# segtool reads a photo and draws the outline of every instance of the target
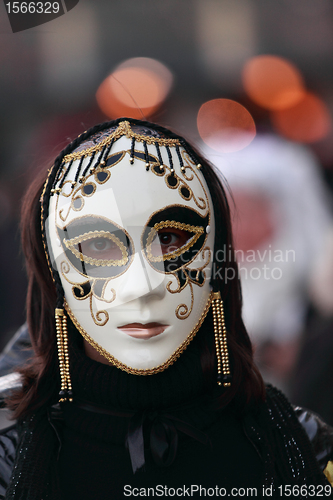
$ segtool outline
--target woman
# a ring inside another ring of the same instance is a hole
[[[222,252],[233,247],[229,211],[224,190],[212,167],[182,138],[157,125],[132,119],[119,119],[93,128],[76,139],[60,154],[42,182],[36,181],[27,195],[23,209],[22,231],[29,281],[27,308],[29,328],[35,355],[30,365],[23,370],[23,388],[9,401],[19,423],[19,443],[11,481],[5,498],[13,499],[82,499],[156,495],[203,496],[243,495],[247,488],[254,488],[259,498],[274,492],[283,498],[285,485],[319,488],[330,496],[330,487],[317,462],[310,443],[291,406],[279,392],[270,387],[266,391],[261,377],[253,362],[251,344],[241,318],[241,293],[233,251]],[[323,458],[325,465],[330,458],[328,444]]]

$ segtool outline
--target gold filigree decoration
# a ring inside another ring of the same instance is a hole
[[[106,183],[109,179],[111,175],[110,169],[116,165],[122,160],[126,153],[124,150],[123,152],[114,153],[108,156],[106,162],[113,156],[119,155],[119,158],[111,164],[104,168],[98,167],[94,167],[87,177],[82,178],[82,182],[78,186],[72,181],[68,180],[63,183],[63,187],[67,184],[71,184],[71,191],[67,194],[62,188],[61,193],[64,197],[71,197],[71,202],[66,214],[64,216],[64,209],[59,209],[59,216],[62,221],[65,222],[71,210],[72,209],[77,212],[82,210],[85,204],[84,197],[91,197],[96,191],[97,185],[93,182],[95,182],[101,185]],[[99,175],[101,172],[105,174],[105,178],[100,181]],[[90,185],[92,189],[90,193],[85,191]],[[57,199],[58,201],[60,192],[58,191],[58,195]],[[63,166],[63,172],[65,170]],[[93,177],[93,179],[89,178]]]
[[[101,151],[104,147],[109,145],[111,142],[116,140],[123,136],[125,136],[130,139],[134,137],[136,141],[140,142],[144,142],[149,145],[153,144],[158,143],[159,146],[168,146],[173,147],[181,144],[179,139],[160,138],[154,137],[138,134],[132,131],[129,121],[120,122],[118,128],[107,137],[97,144],[91,147],[81,151],[71,153],[63,157],[63,162],[66,163],[72,160],[79,160],[83,156],[90,156],[94,153]]]
[[[96,315],[94,315],[92,300],[93,300],[93,294],[90,294],[89,299],[90,310],[92,318],[94,322],[97,326],[103,326],[107,323],[109,319],[109,315],[107,311],[105,310],[100,310],[96,312]],[[102,319],[102,315],[104,315],[104,319]]]
[[[171,189],[176,189],[179,187],[180,183],[180,179],[176,173],[174,172],[172,176],[170,172],[170,174],[166,175],[165,180],[166,183],[168,188]],[[169,180],[168,181],[169,177],[177,180],[175,184],[171,184]],[[171,171],[171,170],[168,166],[164,165],[165,168]]]
[[[60,265],[62,275],[67,282],[72,285],[72,291],[73,295],[76,300],[85,300],[89,298],[89,305],[92,319],[97,326],[103,326],[107,323],[109,319],[109,313],[105,310],[100,310],[94,313],[93,308],[93,297],[104,302],[108,303],[112,303],[116,298],[116,294],[115,290],[111,287],[112,296],[109,300],[105,298],[106,288],[111,279],[103,278],[94,278],[82,283],[76,283],[70,280],[66,275],[70,270],[70,266],[66,261],[62,261]],[[102,280],[105,281],[103,286],[101,295],[97,295],[94,290],[97,282]],[[88,293],[84,293],[83,285],[87,284],[89,282],[90,288]],[[77,289],[82,297],[78,297],[74,290]],[[90,281],[92,283],[90,286]]]
[[[186,304],[179,304],[176,309],[175,314],[178,319],[187,319],[191,313],[193,309],[194,299],[193,288],[193,284],[201,287],[204,285],[206,277],[204,269],[209,263],[211,259],[211,251],[209,247],[205,247],[202,251],[202,258],[204,258],[206,252],[208,252],[208,256],[206,260],[202,266],[196,269],[196,280],[198,277],[200,272],[202,272],[204,277],[202,284],[198,281],[191,278],[189,274],[193,269],[189,268],[188,264],[181,267],[186,277],[185,281],[182,286],[176,271],[171,273],[176,279],[178,285],[176,289],[172,289],[171,287],[173,283],[170,280],[166,286],[166,287],[169,292],[173,294],[182,292],[188,285],[190,287],[191,299],[191,303],[189,308]]]
[[[86,197],[91,197],[96,191],[96,184],[95,184],[92,182],[85,182],[83,186],[81,188],[82,195]],[[92,187],[92,191],[88,193],[83,190],[88,187],[90,186]]]
[[[164,177],[167,187],[171,189],[177,189],[180,196],[187,201],[193,200],[199,209],[206,210],[207,206],[206,200],[202,197],[196,197],[193,192],[188,183],[192,181],[195,176],[198,181],[207,199],[207,197],[204,186],[198,175],[195,164],[184,150],[181,153],[185,163],[182,169],[182,178],[168,165],[160,165],[158,158],[149,152],[149,157],[154,159],[154,161],[149,161],[148,168],[156,175],[160,177]],[[77,211],[81,211],[85,203],[83,197],[90,197],[96,192],[96,183],[103,184],[108,181],[111,175],[109,169],[121,161],[126,153],[131,156],[131,150],[124,150],[116,162],[103,168],[99,166],[93,167],[86,177],[82,179],[82,184],[76,187],[72,180],[65,181],[63,185],[71,184],[71,191],[66,194],[62,188],[61,194],[66,197],[71,196],[71,202],[66,214],[64,214],[64,209],[60,209],[59,214],[60,219],[65,222],[71,210]],[[143,162],[146,162],[144,151],[134,150],[134,158]],[[142,141],[150,137],[136,134],[128,136],[123,129],[118,128],[120,134],[118,138],[124,135],[128,137],[140,137]],[[108,140],[114,135],[112,134],[98,144],[88,149],[94,152],[96,147]],[[103,172],[107,175],[101,182],[98,178],[98,173]],[[64,156],[64,161],[68,161],[72,159],[78,160],[80,158],[70,158],[71,155]],[[144,141],[148,144],[152,144],[157,141]],[[90,192],[86,192],[88,186],[92,187]],[[110,157],[114,156],[115,152],[106,159],[106,164]],[[73,155],[84,153],[84,151],[71,154]],[[168,146],[177,145],[172,142]]]
[[[192,181],[196,172],[195,171],[191,165],[185,164],[184,163],[184,167],[182,171],[183,176],[188,182]],[[195,166],[188,154],[184,151],[182,151],[182,155],[184,160],[189,162],[193,165]],[[189,170],[191,175],[188,175],[188,170]]]
[[[95,181],[99,184],[101,185],[107,182],[109,179],[111,175],[111,172],[105,168],[97,167],[94,173]],[[98,175],[100,172],[107,175],[106,176],[102,181],[98,178]],[[112,164],[112,168],[115,164],[119,162],[117,162],[114,164]]]
[[[173,189],[178,189],[178,193],[184,200],[189,201],[192,199],[199,209],[206,210],[207,204],[205,200],[201,197],[196,197],[188,183],[183,179],[174,171],[173,172],[169,166],[164,164],[160,166],[158,163],[159,169],[151,168],[151,170],[156,176],[163,177],[168,188]],[[197,174],[191,165],[184,165],[183,174],[184,178],[187,180],[193,180],[194,176],[198,179],[201,186],[206,196],[205,190]],[[186,176],[184,173],[184,169],[190,169],[192,172],[192,177]],[[170,178],[175,179],[175,184],[170,184]],[[188,190],[189,195],[185,196],[182,191]]]
[[[73,238],[69,240],[63,239],[63,242],[68,249],[78,258],[82,261],[96,266],[122,266],[126,265],[129,260],[127,250],[125,246],[118,237],[113,234],[106,231],[100,230],[101,231],[95,230]],[[106,238],[110,240],[117,245],[122,255],[122,259],[96,259],[85,255],[81,252],[75,248],[75,245],[96,238]]]
[[[185,304],[179,304],[176,309],[175,313],[177,318],[183,320],[188,318],[191,313],[193,309],[194,299],[193,286],[191,282],[189,282],[190,291],[191,295],[191,301],[190,308]],[[170,293],[174,293],[176,292],[172,292]]]
[[[107,161],[113,156],[120,156],[117,160],[103,168],[99,167],[93,167],[85,177],[82,177],[82,183],[78,186],[75,187],[75,183],[69,180],[64,182],[61,192],[56,193],[62,195],[65,197],[71,197],[71,202],[66,214],[64,214],[64,209],[59,209],[59,216],[62,221],[65,222],[71,210],[72,209],[77,212],[82,210],[85,204],[84,197],[91,197],[96,191],[97,187],[95,183],[101,185],[106,183],[110,179],[111,175],[110,169],[119,163],[124,157],[126,153],[131,154],[130,150],[127,151],[123,150],[109,155],[105,161],[107,165]],[[71,184],[71,190],[68,194],[63,189],[66,184]],[[99,179],[99,174],[102,172],[106,177],[102,180]],[[91,186],[91,192],[86,192],[87,187]],[[158,164],[158,160],[155,156],[156,164]],[[135,150],[136,153],[141,153],[143,152]],[[137,159],[144,161],[142,158],[137,157]],[[155,162],[151,164],[155,166]]]
[[[166,220],[155,224],[151,230],[148,236],[147,241],[147,255],[149,260],[153,262],[159,262],[173,259],[180,256],[186,251],[190,249],[204,232],[204,228],[201,226],[195,226],[188,224],[183,223],[176,221],[172,221]],[[159,230],[164,228],[174,228],[184,230],[188,232],[194,233],[194,235],[182,246],[173,252],[162,255],[157,256],[153,256],[151,251],[151,247],[154,239],[157,235]]]
[[[82,210],[85,204],[84,198],[80,195],[76,197],[74,199],[74,196],[71,200],[70,208],[71,208],[75,211],[78,212]],[[70,211],[70,209],[69,210],[64,220],[63,217],[62,219],[60,212],[62,212],[62,210],[60,210],[59,215],[61,219],[65,222],[66,219]],[[78,201],[79,203],[79,204],[77,203]]]
[[[149,157],[155,160],[149,162],[149,167],[152,172],[159,177],[164,176],[166,184],[169,189],[177,189],[180,196],[187,202],[193,199],[198,208],[202,210],[206,210],[207,204],[203,198],[195,196],[192,189],[186,181],[191,181],[195,176],[198,180],[205,194],[205,190],[193,166],[196,165],[190,159],[189,155],[182,157],[187,161],[192,163],[184,165],[183,174],[185,180],[180,177],[176,172],[172,172],[171,168],[166,165],[160,165],[157,157],[153,155],[149,151]],[[72,209],[77,212],[82,210],[85,204],[84,197],[90,197],[96,192],[96,186],[95,181],[99,184],[103,184],[108,181],[111,175],[109,169],[113,167],[123,159],[125,154],[131,155],[131,150],[124,150],[123,153],[117,161],[109,166],[104,167],[103,169],[99,167],[95,168],[93,166],[92,172],[85,177],[82,184],[76,187],[73,186],[73,182],[69,180],[64,182],[63,186],[71,183],[71,193],[66,193],[62,189],[61,194],[66,197],[71,197],[71,202],[66,214],[64,214],[64,209],[59,209],[59,217],[64,223]],[[144,151],[134,150],[134,158],[145,163]],[[104,172],[108,174],[102,182],[98,180],[98,172]],[[91,185],[91,192],[87,193],[85,190]],[[170,183],[171,178],[175,180],[175,184]],[[191,175],[186,173],[190,169]],[[143,155],[141,158],[139,155]]]
[[[66,214],[67,215],[63,215],[64,209],[59,209],[59,216],[62,221],[65,222],[72,208],[75,211],[81,211],[84,205],[84,197],[91,197],[96,191],[96,184],[90,181],[91,182],[86,182],[79,186],[75,188],[72,185],[72,190],[70,194],[60,191],[63,196],[67,197],[71,196],[71,202]],[[83,190],[88,186],[92,186],[92,192],[87,193]],[[79,200],[80,204],[79,206],[75,206],[75,203]],[[63,184],[70,183],[72,181],[67,181]]]
[[[66,310],[73,323],[86,341],[113,365],[122,370],[130,374],[144,376],[157,374],[165,370],[173,364],[177,360],[193,339],[201,326],[209,310],[212,298],[212,292],[209,296],[203,312],[194,328],[188,336],[182,343],[166,361],[160,365],[149,369],[137,369],[128,366],[118,360],[96,342],[82,327],[77,320],[66,301],[64,303]]]
[[[184,168],[182,172],[186,180],[190,182],[193,178],[195,176],[200,184],[206,198],[206,201],[204,198],[198,197],[198,200],[202,203],[203,207],[199,207],[205,209],[207,205],[206,202],[207,198],[207,194],[199,175],[197,173],[197,167],[188,154],[184,149],[181,153],[184,160],[184,161],[188,163],[184,165]],[[187,173],[187,169],[188,171],[189,169],[192,174],[190,177]]]
[[[72,194],[74,189],[72,185],[72,181],[68,180],[64,182],[62,188],[62,192],[61,192],[64,197],[70,197]],[[69,184],[71,188],[70,191],[71,192],[66,193],[64,188],[65,188],[66,184],[67,185]]]
[[[41,209],[40,225],[42,237],[42,242],[47,263],[51,276],[54,282],[54,278],[51,264],[49,254],[47,249],[45,231],[45,222],[44,203],[44,199],[46,190],[52,170],[54,166],[54,164],[48,171],[47,177],[45,182],[43,188],[40,199]]]

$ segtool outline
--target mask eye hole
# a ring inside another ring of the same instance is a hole
[[[171,205],[153,214],[147,222],[141,237],[141,243],[145,258],[153,268],[159,272],[168,274],[175,272],[194,261],[199,252],[203,249],[206,241],[207,235],[204,228],[209,224],[209,211],[203,216],[194,209],[181,205]]]
[[[203,226],[194,226],[174,221],[167,220],[155,224],[150,231],[147,238],[147,253],[148,259],[152,262],[159,262],[174,259],[181,255],[191,247],[192,247],[204,232]]]
[[[174,228],[162,228],[157,231],[155,237],[152,242],[151,247],[151,253],[153,257],[170,254],[174,252],[185,245],[191,236],[189,232],[180,229]]]
[[[119,238],[113,234],[105,231],[91,231],[89,232],[69,240],[64,240],[64,243],[69,250],[78,258],[82,261],[97,266],[122,266],[127,264],[128,260],[128,253],[126,248]]]
[[[77,249],[85,256],[95,259],[101,260],[114,261],[121,260],[123,257],[121,248],[118,243],[109,238],[100,236],[82,242],[77,245]]]
[[[114,278],[124,273],[131,264],[133,259],[134,245],[131,238],[125,229],[106,218],[89,215],[72,220],[67,226],[62,228],[57,226],[58,236],[67,259],[79,273],[86,277],[99,279]]]

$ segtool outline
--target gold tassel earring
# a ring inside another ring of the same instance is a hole
[[[68,339],[67,324],[67,318],[64,310],[56,307],[55,315],[58,355],[60,372],[61,380],[61,388],[59,392],[59,402],[73,401],[72,396],[72,388],[70,376],[69,365]]]
[[[214,330],[215,342],[217,361],[217,372],[218,370],[217,381],[218,385],[226,387],[231,387],[231,374],[230,370],[228,349],[227,342],[227,332],[225,322],[223,304],[221,297],[220,292],[213,292],[212,301],[212,306]]]

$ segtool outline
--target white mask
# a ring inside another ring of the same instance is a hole
[[[193,338],[206,316],[210,303],[210,281],[215,231],[212,204],[204,177],[176,139],[165,139],[140,135],[133,132],[127,122],[121,122],[117,131],[104,133],[98,140],[83,144],[73,153],[64,158],[62,177],[66,171],[64,181],[59,176],[57,194],[51,197],[46,232],[53,266],[58,270],[64,291],[67,311],[72,320],[85,339],[111,363],[132,374],[152,374],[163,370],[172,364]],[[112,137],[116,140],[105,156],[105,164],[100,165],[101,152],[110,146]],[[161,167],[155,145],[157,141],[164,166]],[[80,164],[81,182],[74,181]],[[95,150],[96,152],[88,171],[84,173]],[[136,140],[133,155],[132,137]],[[135,161],[131,165],[131,154]]]

